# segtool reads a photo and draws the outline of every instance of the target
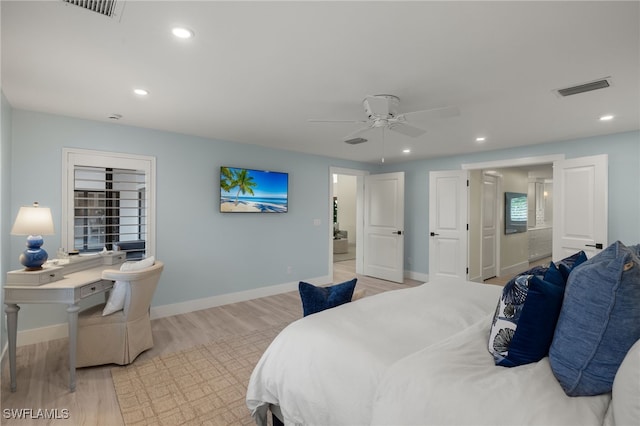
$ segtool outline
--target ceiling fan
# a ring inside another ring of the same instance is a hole
[[[348,143],[355,144],[367,141],[360,136],[373,129],[384,128],[397,132],[410,137],[417,137],[423,135],[427,131],[408,123],[407,118],[419,115],[423,118],[433,117],[444,118],[456,116],[460,114],[458,107],[445,107],[409,112],[398,114],[398,108],[400,100],[397,96],[382,94],[366,96],[362,103],[368,120],[333,120],[311,119],[307,121],[312,122],[347,123],[362,123],[367,125],[342,138]]]

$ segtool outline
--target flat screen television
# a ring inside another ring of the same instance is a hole
[[[527,230],[528,204],[527,206],[527,194],[523,193],[505,192],[505,234],[510,234],[526,232]]]
[[[232,167],[220,167],[220,212],[225,213],[286,213],[288,209],[288,173]]]

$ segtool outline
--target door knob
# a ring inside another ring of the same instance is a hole
[[[393,234],[402,235],[402,231],[398,230],[399,231],[392,232]]]
[[[597,249],[601,249],[603,248],[603,244],[601,243],[598,243],[594,244],[585,244],[585,246],[590,247],[595,247]]]
[[[430,232],[430,236],[432,236],[432,237],[434,236],[441,235],[434,232]]]

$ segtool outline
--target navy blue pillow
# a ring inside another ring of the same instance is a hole
[[[549,354],[551,368],[566,394],[570,396],[580,396],[595,395],[610,392],[617,371],[630,347],[640,338],[640,263],[638,247],[627,247],[619,240],[572,271],[567,284],[564,301]]]
[[[545,280],[538,276],[532,276],[529,283],[526,301],[522,310],[516,331],[511,341],[507,358],[508,363],[501,364],[507,366],[517,366],[539,361],[547,355],[553,339],[555,329],[561,309],[564,295],[565,284],[557,285]]]
[[[561,308],[564,294],[565,282],[561,273],[552,261],[548,268],[533,269],[526,272],[543,272],[545,276],[529,274],[516,276],[505,286],[494,317],[489,342],[489,350],[494,357],[496,365],[511,367],[536,362],[547,356]]]
[[[320,287],[301,281],[299,283],[299,292],[301,297],[303,309],[303,315],[305,316],[338,306],[351,301],[356,284],[357,278],[342,283],[330,286]]]
[[[561,272],[556,265],[552,261],[547,269],[544,273],[544,280],[551,283],[561,286],[564,288],[566,284],[566,280]]]

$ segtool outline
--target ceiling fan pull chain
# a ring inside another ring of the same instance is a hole
[[[384,163],[385,160],[384,157],[385,152],[384,147],[384,133],[385,128],[383,126],[382,129],[382,154],[381,163]]]

